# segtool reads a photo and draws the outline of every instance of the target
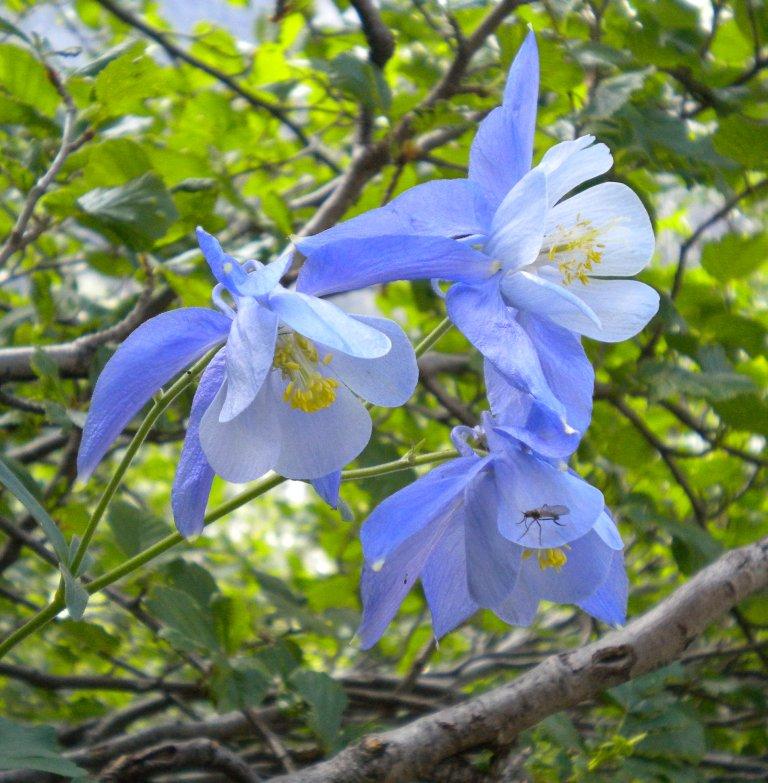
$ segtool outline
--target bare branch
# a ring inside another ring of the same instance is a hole
[[[719,619],[743,599],[768,586],[768,536],[757,543],[729,552],[699,573],[645,615],[600,640],[569,653],[552,656],[511,683],[460,704],[436,712],[390,732],[370,735],[331,759],[297,773],[273,779],[285,783],[353,783],[418,779],[444,760],[474,748],[490,745],[507,746],[519,733],[547,717],[600,694],[604,690],[659,668],[680,657],[690,642],[711,623]]]
[[[362,28],[369,46],[370,61],[382,69],[394,52],[395,44],[394,38],[392,33],[382,20],[378,10],[371,0],[349,0],[361,21]]]

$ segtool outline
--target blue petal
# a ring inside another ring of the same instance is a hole
[[[402,541],[387,560],[372,562],[366,559],[361,580],[361,591],[363,603],[363,618],[358,632],[363,649],[368,649],[378,641],[395,615],[400,605],[420,575],[427,560],[451,523],[449,514],[435,519],[418,534]]]
[[[539,602],[539,597],[533,590],[531,585],[524,580],[519,578],[513,590],[507,599],[501,604],[493,608],[494,613],[501,619],[510,624],[521,626],[529,626],[535,618]]]
[[[342,353],[331,353],[332,358],[328,366],[328,371],[341,381],[360,397],[376,405],[396,407],[405,403],[412,395],[418,380],[418,368],[412,345],[403,331],[397,324],[388,319],[366,316],[350,316],[356,320],[370,326],[389,337],[392,347],[385,356],[373,359],[367,359],[352,357]]]
[[[309,256],[300,272],[297,286],[298,290],[318,296],[358,289],[385,282],[436,278],[454,281],[479,282],[493,276],[492,261],[488,256],[452,239],[435,236],[388,235],[365,238],[351,238],[323,246]]]
[[[519,320],[535,349],[548,384],[565,408],[565,419],[568,425],[582,434],[586,431],[591,419],[594,387],[594,369],[585,352],[579,336],[541,317],[528,313],[520,313]]]
[[[583,183],[606,172],[612,165],[612,155],[603,143],[593,145],[594,137],[589,135],[575,140],[562,142],[550,148],[544,155],[538,166],[547,176],[549,203],[554,206],[565,195]]]
[[[481,123],[470,150],[469,178],[481,187],[492,207],[496,207],[520,178],[531,168],[538,96],[539,64],[535,36],[531,31],[526,38],[511,66],[505,88],[503,105],[493,110]]]
[[[422,234],[446,237],[459,237],[471,235],[483,235],[487,232],[491,217],[489,208],[482,194],[475,184],[465,179],[431,181],[414,186],[383,207],[371,210],[331,228],[317,235],[297,240],[297,248],[307,256],[311,256],[318,248],[343,239],[373,237],[387,235],[415,235]]]
[[[249,274],[244,282],[239,286],[239,293],[244,296],[261,297],[269,293],[278,285],[280,280],[290,267],[293,261],[294,251],[293,247],[289,245],[277,259],[267,265],[257,264],[255,270]]]
[[[227,422],[220,422],[220,414],[227,392],[227,384],[224,383],[202,418],[199,429],[200,443],[210,465],[218,475],[233,483],[243,483],[256,479],[274,467],[280,451],[280,431],[275,415],[276,404],[268,389],[268,383],[263,384],[254,401],[238,416]]]
[[[474,456],[457,458],[436,468],[380,503],[363,524],[360,535],[366,560],[373,564],[384,561],[408,538],[419,535],[432,521],[458,508],[463,501],[463,490],[486,465],[487,461]]]
[[[335,400],[330,406],[314,412],[308,413],[293,408],[283,400],[283,393],[287,383],[274,372],[265,384],[269,387],[271,413],[279,427],[279,455],[273,469],[287,478],[307,480],[317,479],[342,468],[360,454],[369,441],[372,427],[370,416],[358,399],[343,386],[337,387]]]
[[[535,350],[528,336],[516,320],[517,312],[505,304],[500,294],[496,279],[481,286],[469,286],[458,284],[451,287],[446,297],[446,305],[450,318],[482,355],[491,361],[514,387],[532,395],[540,402],[560,415],[564,414],[564,408],[548,384]]]
[[[421,579],[424,592],[430,610],[434,635],[436,639],[440,639],[474,614],[479,608],[470,595],[468,586],[465,537],[466,529],[466,510],[460,508],[455,513],[445,531],[434,547],[421,573]]]
[[[348,315],[330,302],[300,293],[283,289],[275,289],[269,297],[268,306],[286,324],[297,332],[313,341],[354,357],[371,358],[384,356],[391,348],[391,341],[384,333]]]
[[[485,246],[485,252],[494,259],[502,262],[506,272],[514,271],[530,264],[535,261],[541,251],[548,208],[546,178],[542,172],[534,169],[524,176],[506,196],[494,215],[491,225],[491,234]]]
[[[183,308],[159,315],[138,327],[123,343],[104,368],[95,386],[78,456],[78,471],[80,479],[86,479],[93,471],[122,429],[160,387],[217,344],[224,341],[231,325],[230,320],[218,312],[202,308]]]
[[[614,551],[610,569],[605,580],[589,597],[578,602],[579,607],[597,619],[611,625],[620,625],[625,624],[628,595],[628,581],[624,564],[624,556],[623,551]]]
[[[556,467],[544,460],[518,449],[507,449],[507,458],[495,460],[495,477],[500,497],[502,501],[499,516],[499,529],[502,535],[517,544],[531,548],[548,548],[559,547],[583,536],[593,528],[604,507],[604,500],[601,492],[574,474]],[[524,515],[529,511],[546,506],[565,506],[568,511],[559,518],[558,524],[551,520],[534,521]]]
[[[540,599],[561,603],[576,603],[592,595],[607,577],[614,553],[593,530],[580,538],[570,542],[568,548],[564,550],[567,560],[562,569],[547,568],[543,569],[539,566],[536,554],[524,559],[519,578],[520,583],[525,582],[529,590]]]
[[[488,398],[495,421],[495,430],[508,437],[526,444],[534,451],[543,456],[556,459],[566,459],[576,450],[581,436],[580,432],[566,424],[559,415],[527,394],[511,386],[502,374],[498,372],[492,363],[486,360],[483,365]]]
[[[272,366],[278,325],[278,317],[268,309],[258,304],[255,299],[247,297],[239,300],[237,313],[232,325],[227,344],[226,356],[227,370],[227,394],[220,416],[222,422],[230,421],[242,412],[252,403]]]
[[[172,492],[172,506],[176,527],[183,536],[188,537],[199,534],[203,530],[204,522],[204,514],[214,476],[214,472],[203,453],[199,437],[199,427],[202,417],[218,392],[224,380],[226,365],[224,350],[218,352],[203,372],[192,405],[187,428],[187,432],[176,472]]]
[[[338,470],[323,476],[312,480],[311,483],[317,493],[330,507],[334,509],[338,508],[340,501],[339,495],[341,480],[341,471]]]
[[[621,536],[607,507],[598,519],[595,525],[594,530],[600,537],[604,543],[614,550],[621,550],[624,546]]]
[[[197,227],[196,232],[198,242],[204,257],[208,264],[215,278],[221,283],[233,294],[237,294],[241,285],[245,283],[248,275],[237,260],[225,253],[217,239],[200,227]]]
[[[498,500],[496,487],[492,475],[483,475],[467,489],[466,512],[466,554],[467,576],[470,596],[478,605],[489,608],[503,603],[512,591],[518,575],[522,550],[499,533],[498,524]]]

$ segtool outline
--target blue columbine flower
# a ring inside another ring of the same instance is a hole
[[[628,277],[640,271],[651,259],[655,240],[648,216],[638,196],[627,185],[611,182],[599,184],[566,198],[574,189],[609,170],[613,160],[607,148],[589,136],[557,144],[531,169],[538,88],[538,58],[535,37],[530,33],[510,69],[502,105],[491,112],[480,125],[470,151],[469,178],[426,182],[410,189],[388,204],[297,243],[307,258],[299,278],[298,289],[317,296],[397,279],[429,278],[453,282],[445,301],[450,318],[511,385],[531,395],[572,427],[582,432],[589,420],[594,377],[577,335],[612,343],[635,335],[657,311],[659,298],[653,289]]]
[[[197,234],[201,249],[217,281],[212,297],[219,309],[183,308],[159,315],[136,329],[108,362],[96,383],[78,457],[79,476],[88,477],[126,424],[161,386],[216,346],[225,343],[201,376],[173,489],[173,509],[178,528],[186,536],[200,531],[214,472],[232,483],[251,481],[272,469],[288,478],[314,480],[321,495],[332,502],[338,491],[338,470],[361,452],[370,438],[371,420],[361,398],[377,405],[400,406],[411,396],[419,375],[410,342],[397,324],[379,317],[347,315],[329,302],[283,288],[279,283],[290,262],[290,253],[266,267],[255,260],[242,264],[225,254],[215,238],[198,228]]]
[[[381,503],[363,524],[361,536],[365,561],[361,586],[364,608],[359,634],[364,649],[378,641],[414,583],[420,579],[430,608],[435,636],[440,638],[481,608],[489,608],[508,623],[530,625],[541,599],[576,604],[603,621],[616,625],[624,621],[627,595],[622,542],[599,491],[568,470],[562,459],[572,447],[558,432],[533,431],[513,424],[502,424],[485,414],[481,428],[456,427],[452,436],[461,455],[435,469]]]

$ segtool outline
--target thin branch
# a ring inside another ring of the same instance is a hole
[[[316,145],[305,133],[299,124],[291,120],[283,109],[273,103],[258,96],[240,85],[232,77],[199,59],[174,43],[159,30],[148,24],[139,17],[111,0],[95,0],[99,5],[128,25],[139,31],[160,45],[172,60],[179,59],[209,75],[227,87],[254,108],[266,111],[288,128],[301,143],[311,150],[314,157],[324,163],[336,173],[340,172],[338,165],[320,150]]]
[[[349,0],[359,17],[363,31],[369,46],[369,55],[371,62],[382,69],[394,52],[395,46],[394,36],[390,30],[384,23],[377,8],[371,0]]]
[[[692,640],[736,605],[740,601],[768,586],[768,537],[752,545],[730,551],[692,578],[648,613],[598,641],[566,654],[554,655],[508,684],[455,706],[449,707],[392,731],[368,736],[331,759],[297,773],[272,779],[277,783],[356,783],[369,780],[388,782],[419,779],[442,761],[472,749],[494,745],[508,746],[519,733],[553,714],[596,697],[605,690],[659,668],[679,658]]]

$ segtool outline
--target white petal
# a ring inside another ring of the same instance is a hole
[[[337,378],[359,396],[376,405],[396,407],[405,403],[412,395],[418,379],[418,369],[412,346],[402,329],[393,321],[383,318],[356,315],[351,317],[380,331],[390,339],[392,346],[389,352],[385,356],[373,359],[353,357],[342,353],[330,351],[332,358],[328,367],[328,372]],[[318,344],[318,351],[322,354],[326,347]]]
[[[653,288],[634,280],[606,280],[592,277],[586,286],[577,281],[566,287],[583,300],[600,319],[600,329],[588,318],[578,315],[570,318],[569,324],[560,324],[582,335],[606,342],[618,342],[633,337],[642,330],[656,313],[659,305],[659,295]]]
[[[578,139],[557,144],[546,152],[538,166],[546,173],[549,204],[554,205],[564,196],[578,186],[606,172],[612,165],[612,156],[605,144],[592,145],[594,136],[585,136]]]
[[[505,268],[513,270],[532,263],[538,255],[542,242],[547,210],[547,179],[541,171],[533,169],[514,186],[499,206],[492,220],[490,237],[485,247],[486,255],[503,262]]]
[[[255,399],[239,416],[225,423],[219,421],[220,413],[227,394],[227,383],[224,383],[201,420],[199,432],[201,446],[210,465],[216,473],[228,481],[235,483],[243,483],[257,478],[273,468],[278,456],[280,446],[279,433],[274,408],[270,406],[266,382],[262,387]]]
[[[556,242],[557,234],[564,229],[571,237],[581,230],[576,224],[589,223],[583,230],[595,232],[595,242],[600,243],[601,260],[587,273],[591,276],[631,276],[642,270],[651,259],[655,243],[653,231],[649,217],[639,197],[628,187],[620,183],[611,182],[597,185],[567,199],[553,208],[549,214],[547,230],[547,240],[551,235]]]
[[[286,383],[274,372],[265,384],[274,403],[272,410],[280,430],[280,454],[273,469],[287,478],[309,480],[323,476],[340,469],[360,454],[369,441],[372,427],[370,416],[358,399],[342,385],[336,388],[336,400],[328,407],[311,413],[306,413],[292,407],[281,399]]]

